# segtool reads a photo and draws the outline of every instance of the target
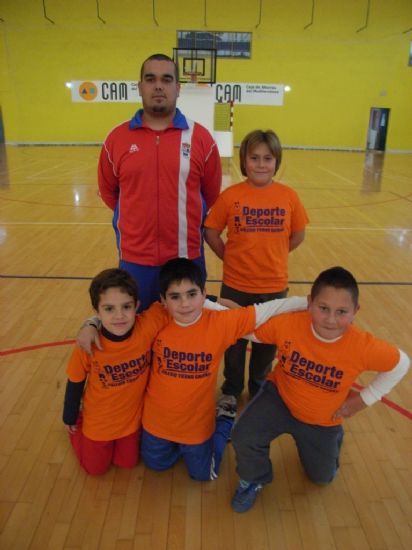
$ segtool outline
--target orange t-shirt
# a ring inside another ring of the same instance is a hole
[[[199,320],[192,325],[185,327],[180,326],[173,321],[160,331],[153,346],[153,364],[145,398],[142,424],[145,430],[158,437],[183,444],[199,444],[211,437],[215,428],[215,402],[216,382],[219,364],[226,348],[242,336],[253,331],[255,324],[255,306],[225,311],[204,310]]]
[[[275,384],[283,400],[294,417],[306,423],[327,426],[340,424],[341,421],[332,420],[333,415],[345,400],[356,378],[364,371],[388,371],[394,368],[399,361],[400,355],[396,347],[355,326],[351,325],[339,340],[327,343],[316,338],[312,331],[310,312],[287,313],[270,319],[254,332],[260,342],[278,345],[277,356],[278,361],[273,371],[267,377]]]
[[[133,332],[129,338],[120,342],[112,341],[100,336],[104,351],[94,349],[92,358],[78,347],[74,349],[67,368],[68,379],[73,382],[81,382],[88,377],[83,396],[83,433],[90,439],[98,441],[108,441],[121,438],[134,432],[140,427],[143,404],[143,397],[151,364],[151,346],[158,331],[169,322],[170,318],[166,311],[159,303],[155,303],[145,312],[137,316]]]
[[[206,227],[222,231],[227,226],[228,230],[223,263],[223,283],[240,291],[254,293],[268,293],[286,290],[288,282],[288,267],[289,239],[292,234],[304,229],[309,220],[305,210],[296,192],[283,184],[276,182],[261,188],[253,187],[245,181],[234,185],[222,192],[211,209],[205,221]]]

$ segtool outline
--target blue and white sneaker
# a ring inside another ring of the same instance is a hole
[[[235,396],[231,395],[222,394],[217,403],[216,414],[218,416],[226,416],[233,419],[236,417],[237,407],[237,400]]]
[[[231,504],[234,511],[241,513],[248,511],[254,504],[256,500],[257,495],[263,488],[262,484],[255,483],[242,480],[241,479],[239,485],[232,499]]]

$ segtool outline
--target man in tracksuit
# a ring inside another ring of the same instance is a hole
[[[205,278],[202,222],[207,211],[219,195],[221,182],[221,165],[217,146],[209,132],[201,125],[186,118],[176,107],[180,88],[177,65],[167,55],[155,54],[147,59],[142,65],[139,86],[143,109],[138,111],[132,119],[117,126],[110,132],[103,145],[98,166],[98,178],[100,194],[104,202],[114,211],[113,220],[120,260],[120,267],[129,271],[139,284],[142,311],[159,298],[158,275],[161,266],[174,257],[185,257],[195,261],[201,268]]]

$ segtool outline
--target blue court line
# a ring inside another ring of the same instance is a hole
[[[6,275],[0,274],[0,279],[23,279],[56,280],[91,280],[94,278],[90,276],[69,276],[25,275]],[[412,281],[389,281],[385,282],[381,281],[358,281],[358,285],[383,286],[412,286]],[[290,280],[288,284],[293,284],[302,285],[304,284],[309,285],[313,284],[313,281],[308,281]],[[218,279],[207,279],[207,283],[222,283],[222,280]]]

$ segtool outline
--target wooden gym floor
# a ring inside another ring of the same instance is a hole
[[[285,435],[274,443],[271,451],[276,475],[274,483],[265,488],[251,512],[241,515],[231,512],[230,499],[237,482],[231,445],[227,449],[219,480],[200,484],[189,479],[181,463],[168,472],[154,473],[140,465],[132,471],[113,469],[100,478],[87,477],[76,463],[60,418],[65,384],[65,366],[80,322],[91,313],[87,292],[90,278],[102,269],[116,265],[116,252],[109,212],[97,195],[95,174],[99,147],[2,147],[0,158],[1,343],[0,348],[0,549],[221,550],[412,549],[412,371],[385,400],[347,421],[341,469],[334,483],[322,489],[310,483],[303,474],[292,439]],[[411,322],[412,276],[412,155],[398,155],[286,150],[279,179],[296,189],[307,209],[311,221],[305,242],[290,257],[290,295],[307,293],[315,276],[323,269],[339,264],[351,270],[361,284],[361,306],[357,324],[395,343],[412,357]],[[208,249],[209,293],[219,293],[221,264]],[[234,161],[223,160],[224,185],[241,180],[236,151]],[[365,375],[357,382],[364,385],[370,377]]]

